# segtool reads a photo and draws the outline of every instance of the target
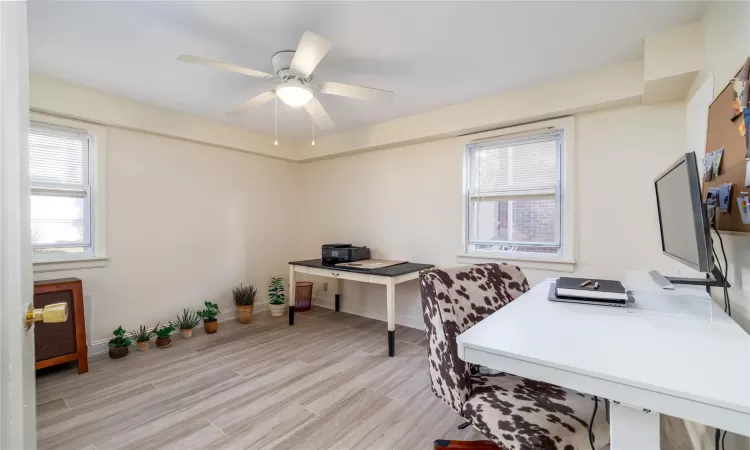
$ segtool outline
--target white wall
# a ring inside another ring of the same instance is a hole
[[[708,106],[715,96],[719,94],[750,54],[750,2],[709,2],[703,22],[705,34],[705,62],[702,77],[697,81],[688,100],[686,114],[687,146],[701,157],[705,150],[705,131]],[[728,278],[731,284],[730,295],[732,306],[732,316],[746,331],[750,332],[750,237],[746,234],[732,234],[722,232],[730,268]],[[695,450],[714,450],[714,429],[695,423],[686,421],[685,426],[690,436],[692,445]],[[750,450],[750,438],[728,433],[726,439],[726,450]],[[723,294],[720,289],[713,288],[712,295],[718,304],[723,304]],[[717,254],[721,255],[721,250],[717,242],[714,243]],[[705,360],[710,360],[710,355],[705,355]]]
[[[152,325],[157,321],[167,322],[185,307],[198,308],[205,299],[217,302],[222,310],[232,309],[231,288],[241,282],[255,284],[259,289],[259,302],[267,301],[266,288],[270,276],[286,276],[286,261],[294,256],[295,223],[290,207],[299,188],[298,179],[299,167],[296,163],[115,127],[107,127],[107,197],[107,232],[109,265],[104,268],[37,274],[36,280],[74,276],[83,279],[84,294],[92,304],[87,312],[91,325],[88,334],[91,341],[107,339],[119,324],[130,330],[141,324]]]
[[[303,203],[306,217],[300,250],[311,259],[320,253],[319,244],[334,242],[365,244],[373,249],[375,256],[429,263],[445,267],[457,265],[463,214],[462,205],[462,157],[465,143],[472,138],[466,136],[303,164]],[[652,179],[683,152],[685,129],[684,103],[671,103],[654,106],[633,106],[575,116],[578,186],[576,203],[578,207],[576,225],[576,273],[586,276],[620,277],[626,269],[660,269],[667,273],[683,273],[685,267],[661,255]],[[342,310],[381,318],[385,316],[384,290],[380,287],[344,282]],[[397,287],[397,323],[419,327],[423,326],[417,281]],[[532,284],[560,273],[535,270],[524,270]],[[331,296],[321,292],[323,302],[332,302]]]
[[[710,4],[707,10],[705,20],[706,56],[705,70],[713,78],[713,96],[718,95],[739,69],[750,54],[750,2],[717,2]],[[735,234],[723,233],[730,269],[728,280],[733,286],[730,293],[733,317],[746,331],[750,332],[750,237],[746,234]],[[701,108],[707,108],[704,97],[697,91],[691,98],[692,102],[699,103]],[[714,298],[720,298],[720,293],[714,290]],[[719,246],[716,251],[721,255]],[[702,150],[705,150],[705,141]]]
[[[734,76],[750,53],[750,6],[749,2],[717,2],[709,2],[704,18],[706,59],[704,69],[713,74],[714,86],[714,94],[718,95],[729,80]]]

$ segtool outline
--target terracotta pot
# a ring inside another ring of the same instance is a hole
[[[269,304],[269,309],[272,316],[278,317],[283,315],[286,305],[284,304]]]
[[[109,355],[111,359],[117,359],[125,357],[129,352],[129,348],[127,347],[111,347],[109,350]]]
[[[217,332],[218,322],[216,319],[215,319],[208,321],[204,321],[204,328],[206,333],[208,334],[212,334]]]
[[[158,337],[155,342],[157,347],[162,348],[170,347],[169,346],[171,342],[171,338],[170,337],[166,337],[164,338]]]
[[[236,305],[237,317],[238,321],[243,324],[247,324],[252,320],[253,312],[253,305]]]
[[[193,333],[193,329],[181,329],[180,328],[179,333],[182,339],[189,339],[191,338]]]
[[[137,341],[136,343],[136,347],[141,351],[145,351],[149,349],[150,345],[150,341]]]

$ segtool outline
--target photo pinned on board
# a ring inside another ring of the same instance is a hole
[[[710,152],[705,155],[703,159],[703,181],[706,182],[711,181],[713,177],[713,164],[714,152]]]
[[[724,148],[722,147],[712,152],[714,155],[712,165],[713,178],[718,177],[720,169],[721,162],[724,150]]]
[[[721,212],[728,212],[729,208],[732,184],[730,183],[723,183],[719,188],[719,207]]]
[[[709,206],[715,206],[713,207],[719,206],[719,188],[709,188],[707,189],[706,200],[706,204]]]
[[[738,208],[740,212],[741,220],[743,224],[750,224],[750,200],[747,192],[741,192],[739,197],[737,197]]]

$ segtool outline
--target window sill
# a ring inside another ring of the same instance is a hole
[[[474,264],[492,262],[498,262],[516,265],[523,269],[540,270],[547,271],[571,273],[575,271],[575,261],[562,259],[563,258],[540,257],[521,255],[513,255],[493,253],[472,253],[469,252],[457,255],[457,262],[469,264]]]
[[[33,273],[39,273],[85,269],[96,268],[102,268],[107,266],[109,262],[109,258],[102,256],[94,256],[90,257],[65,259],[38,260],[33,262]]]

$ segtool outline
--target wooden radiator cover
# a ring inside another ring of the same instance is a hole
[[[35,282],[34,291],[34,308],[40,308],[53,303],[68,303],[68,320],[63,323],[46,324],[41,322],[35,323],[35,347],[36,369],[73,361],[77,361],[79,374],[87,372],[87,353],[82,286],[81,280],[76,278],[39,281]]]

